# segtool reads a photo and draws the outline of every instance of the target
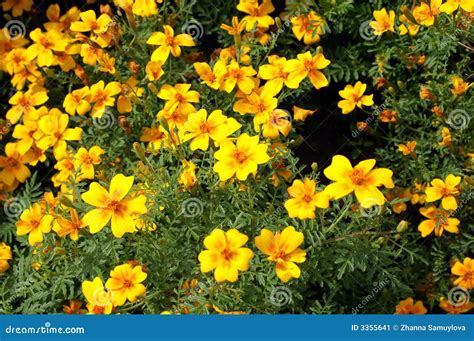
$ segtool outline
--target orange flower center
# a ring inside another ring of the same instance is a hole
[[[207,122],[202,122],[199,127],[200,131],[203,133],[210,133],[212,130],[212,126]]]
[[[221,252],[222,257],[227,261],[229,261],[233,259],[235,255],[235,253],[227,248]]]
[[[123,283],[123,287],[125,288],[129,288],[133,286],[133,283],[129,280],[124,280]]]
[[[117,200],[113,199],[111,200],[107,200],[106,203],[105,208],[114,212],[118,212],[121,211],[122,207],[121,202]]]
[[[349,177],[353,183],[353,184],[358,185],[363,185],[366,179],[366,178],[363,171],[359,169],[356,168],[355,167]]]
[[[94,306],[93,311],[94,314],[104,314],[105,310],[105,307],[101,306]]]
[[[17,168],[20,164],[17,159],[16,159],[12,157],[9,157],[6,159],[5,168]]]
[[[237,163],[242,164],[248,159],[248,157],[244,152],[237,150],[234,154],[234,159]]]
[[[309,194],[305,194],[302,199],[304,201],[308,203],[312,201],[313,197],[313,196]]]
[[[181,103],[185,102],[185,98],[182,94],[178,93],[175,96],[176,101],[180,102]]]
[[[307,71],[309,71],[313,69],[314,68],[314,64],[312,60],[305,60],[304,62],[304,66]]]

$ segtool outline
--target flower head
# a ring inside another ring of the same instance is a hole
[[[28,241],[31,246],[33,246],[43,241],[43,233],[47,233],[51,231],[51,225],[53,221],[53,216],[44,213],[39,203],[35,203],[27,209],[21,214],[20,219],[16,224],[17,230],[17,235],[21,236],[28,234]]]
[[[355,107],[362,108],[362,106],[370,106],[374,104],[373,99],[373,95],[363,95],[368,85],[361,83],[359,80],[354,86],[350,85],[345,86],[344,90],[339,91],[339,95],[344,99],[338,102],[338,107],[342,109],[342,114],[347,114],[353,111]]]
[[[442,205],[443,209],[448,210],[455,210],[457,207],[457,202],[455,196],[459,195],[459,184],[461,180],[461,176],[454,176],[453,174],[449,174],[444,181],[438,178],[432,180],[431,185],[425,189],[426,195],[426,202],[433,202],[442,199]]]
[[[315,88],[318,89],[328,86],[329,82],[322,72],[318,71],[325,68],[331,63],[328,59],[326,59],[322,53],[316,53],[316,55],[312,56],[310,51],[297,55],[297,59],[288,60],[283,70],[283,71],[288,73],[288,82],[292,84],[293,87],[300,83],[304,78],[308,77]]]
[[[454,280],[454,284],[462,288],[469,290],[474,288],[474,260],[469,257],[465,257],[463,262],[457,261],[456,262],[451,269],[451,274],[458,276],[458,278]]]
[[[235,176],[242,181],[246,180],[249,174],[256,172],[259,164],[263,164],[270,160],[270,158],[267,153],[268,146],[265,144],[260,144],[258,136],[250,136],[246,134],[242,134],[237,139],[236,144],[229,140],[230,139],[224,140],[220,143],[220,149],[213,156],[218,160],[213,168],[219,175],[221,181],[225,181]]]
[[[363,160],[353,167],[348,159],[340,154],[333,157],[331,165],[324,170],[325,176],[334,182],[329,185],[325,188],[325,193],[335,199],[341,198],[355,191],[356,198],[363,208],[369,208],[375,205],[382,205],[385,201],[385,197],[377,187],[383,186],[387,188],[393,188],[392,176],[393,172],[390,169],[384,168],[373,169],[376,163],[375,159]]]
[[[111,180],[109,189],[108,191],[97,182],[91,183],[88,191],[82,194],[81,197],[85,202],[95,207],[84,216],[83,220],[90,228],[90,233],[98,233],[110,220],[112,231],[115,237],[120,238],[127,232],[135,232],[136,222],[133,215],[139,215],[147,212],[146,204],[146,197],[141,195],[125,198],[133,186],[134,176],[127,177],[122,174],[118,174]]]
[[[57,233],[59,237],[63,237],[68,235],[72,240],[77,241],[79,237],[79,233],[80,229],[84,228],[86,225],[79,217],[76,210],[72,207],[70,210],[70,220],[63,217],[57,217],[54,222],[53,226],[53,230]]]
[[[255,238],[255,242],[258,249],[269,256],[267,259],[272,262],[276,262],[276,274],[282,281],[286,283],[292,278],[299,278],[301,273],[300,268],[294,263],[303,263],[306,259],[306,252],[298,247],[303,243],[304,237],[303,233],[297,232],[293,226],[288,226],[281,232],[279,231],[274,234],[268,229],[263,229],[258,237]]]
[[[422,237],[426,237],[434,231],[437,237],[441,236],[444,230],[451,233],[458,233],[458,226],[461,222],[456,218],[449,218],[450,215],[449,212],[441,209],[438,209],[432,205],[428,207],[423,207],[419,209],[421,214],[428,219],[424,220],[419,224],[418,229],[421,233]]]
[[[12,259],[12,256],[11,247],[3,242],[1,242],[0,245],[0,273],[6,272],[10,267],[10,264],[7,262]]]
[[[207,249],[200,253],[198,258],[201,265],[201,271],[205,273],[214,270],[214,276],[217,282],[225,281],[234,282],[238,280],[238,272],[248,270],[249,262],[254,256],[253,252],[248,248],[241,247],[248,241],[248,237],[235,229],[231,229],[226,232],[220,229],[214,229],[209,236],[204,239],[204,245]]]
[[[246,24],[246,30],[251,31],[255,27],[263,28],[267,28],[274,24],[274,20],[271,16],[267,15],[275,10],[271,0],[263,0],[262,4],[259,5],[258,0],[241,0],[237,6],[237,10],[249,14],[242,19]]]
[[[114,306],[114,296],[112,292],[105,289],[102,281],[99,277],[95,277],[93,281],[84,281],[82,284],[82,291],[87,301],[87,307],[90,314],[110,314]]]
[[[401,301],[400,301],[396,308],[395,314],[426,314],[427,310],[424,306],[422,301],[415,301],[410,297],[406,299]]]
[[[370,22],[370,26],[374,29],[374,35],[381,35],[385,32],[389,31],[394,32],[395,12],[391,9],[387,14],[387,11],[384,7],[383,9],[374,11],[373,14],[375,21]]]
[[[128,263],[117,266],[111,271],[110,276],[105,285],[107,289],[111,291],[113,295],[114,306],[120,306],[124,304],[126,300],[131,302],[135,302],[139,296],[143,295],[146,291],[145,286],[141,283],[147,278],[147,274],[142,271],[142,267],[138,265],[133,266]]]
[[[152,34],[146,43],[152,45],[158,45],[159,47],[153,53],[151,57],[151,61],[160,61],[163,63],[166,61],[170,53],[175,57],[179,57],[181,54],[181,46],[189,47],[196,46],[191,35],[187,34],[180,34],[175,37],[174,31],[172,27],[168,25],[164,25],[164,32],[156,32]]]
[[[285,203],[284,205],[288,212],[290,218],[309,219],[315,219],[315,211],[316,207],[321,208],[329,208],[329,196],[323,192],[316,192],[316,182],[306,177],[303,181],[299,180],[295,180],[292,185],[288,189],[288,193],[290,197]]]

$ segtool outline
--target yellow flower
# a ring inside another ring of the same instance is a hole
[[[156,4],[156,0],[135,0],[132,7],[133,13],[134,14],[138,16],[149,16],[158,14],[158,9]],[[157,2],[161,2],[164,0],[160,0]]]
[[[221,28],[228,32],[229,35],[235,36],[239,36],[245,27],[246,23],[245,20],[239,21],[238,17],[234,16],[232,18],[232,26],[227,25],[225,24],[221,24],[220,28]]]
[[[430,0],[430,4],[423,2],[418,6],[415,7],[413,11],[413,16],[419,24],[426,26],[433,26],[436,17],[440,12],[440,7],[443,0]]]
[[[324,33],[323,28],[324,22],[323,18],[317,15],[314,11],[310,11],[308,14],[304,15],[296,16],[291,19],[292,26],[292,30],[296,37],[299,41],[303,40],[304,44],[309,45],[320,41],[320,36]]]
[[[172,27],[168,25],[164,25],[164,32],[157,32],[153,33],[146,43],[152,45],[156,45],[161,46],[152,53],[151,59],[153,61],[161,61],[163,64],[167,59],[170,52],[175,57],[179,57],[181,54],[181,46],[189,47],[196,46],[191,35],[187,34],[180,34],[174,37],[174,31]]]
[[[472,85],[472,83],[468,83],[463,80],[462,78],[455,76],[454,75],[451,79],[451,82],[453,87],[451,90],[454,96],[457,96],[462,94],[468,90]]]
[[[432,187],[428,187],[425,189],[426,197],[426,202],[433,202],[442,199],[442,205],[443,209],[448,210],[454,210],[458,207],[457,202],[455,196],[459,195],[459,184],[461,180],[461,176],[454,176],[453,174],[449,174],[444,181],[438,178],[434,179],[431,183]]]
[[[451,233],[458,233],[458,226],[461,222],[455,218],[449,218],[450,216],[449,212],[441,209],[437,209],[434,205],[420,208],[419,210],[422,215],[428,219],[424,220],[420,223],[418,227],[418,231],[421,232],[422,237],[426,237],[434,231],[437,237],[441,236],[444,230],[445,230]]]
[[[77,89],[66,95],[65,100],[64,98],[63,106],[66,112],[70,115],[74,116],[76,114],[83,115],[89,111],[91,107],[89,101],[89,86],[82,87],[84,88]]]
[[[139,140],[143,142],[148,142],[147,149],[148,151],[157,152],[161,147],[163,143],[167,141],[168,138],[167,133],[163,127],[159,126],[160,127],[144,127],[142,130],[142,134]]]
[[[394,32],[395,12],[391,9],[388,14],[384,7],[383,9],[379,10],[375,10],[373,13],[375,20],[370,22],[370,26],[374,29],[374,35],[381,35],[385,32],[389,31]]]
[[[339,199],[355,191],[356,198],[363,208],[369,208],[375,205],[382,205],[385,201],[385,197],[377,187],[383,186],[387,188],[393,188],[392,176],[393,172],[390,169],[384,168],[373,169],[376,163],[376,159],[370,159],[359,162],[354,168],[348,159],[341,155],[337,155],[332,158],[332,164],[323,171],[327,178],[335,182],[328,185],[325,189],[325,193],[334,199]]]
[[[450,14],[452,13],[460,7],[463,10],[467,12],[473,12],[474,10],[474,2],[471,0],[447,0],[446,3],[442,4],[439,10],[444,13]]]
[[[263,0],[262,4],[258,5],[258,0],[241,0],[237,6],[237,10],[249,14],[242,19],[246,24],[246,30],[251,31],[255,27],[264,28],[268,28],[274,24],[274,20],[271,16],[267,15],[275,10],[271,0]]]
[[[209,145],[209,138],[218,143],[242,127],[234,118],[229,118],[222,114],[222,110],[215,110],[208,115],[206,109],[202,109],[194,113],[189,115],[187,121],[183,127],[183,132],[182,143],[192,139],[190,146],[191,150],[200,149],[204,151],[208,149]]]
[[[126,301],[135,302],[139,296],[143,295],[146,291],[145,285],[141,284],[147,277],[147,274],[142,271],[142,267],[138,265],[132,267],[129,263],[117,266],[111,271],[110,276],[105,285],[107,289],[112,292],[114,306],[122,306]]]
[[[325,87],[329,84],[328,80],[320,70],[326,68],[331,62],[327,59],[326,59],[322,53],[318,53],[313,57],[310,51],[297,55],[297,59],[288,60],[283,70],[283,71],[289,73],[288,78],[288,82],[292,84],[292,86],[299,85],[304,78],[308,77],[315,88],[318,89]]]
[[[31,11],[32,6],[33,4],[33,0],[4,0],[2,3],[2,8],[3,12],[6,12],[11,10],[11,15],[12,13],[13,17],[17,17],[22,15],[24,11],[27,12]]]
[[[422,301],[415,301],[410,297],[406,299],[401,301],[400,301],[396,308],[395,314],[426,314],[427,310],[424,306]]]
[[[254,90],[250,95],[244,96],[241,99],[234,103],[233,110],[241,114],[254,114],[254,125],[256,129],[258,125],[264,124],[269,119],[270,115],[277,107],[278,103],[278,99],[274,95],[273,91],[269,90],[266,88],[259,88]]]
[[[97,165],[101,163],[101,155],[105,153],[103,149],[97,146],[92,146],[89,151],[82,147],[78,150],[74,157],[74,168],[78,171],[78,175],[76,181],[78,182],[84,179],[94,179],[94,165]]]
[[[182,160],[183,171],[182,172],[178,180],[178,183],[182,185],[187,189],[191,189],[195,185],[197,181],[197,177],[195,172],[196,170],[196,166],[192,161]]]
[[[162,75],[163,77],[164,72],[162,68],[162,64],[164,64],[160,61],[151,61],[149,62],[148,62],[145,69],[147,77],[150,81],[154,81],[160,79]]]
[[[465,257],[463,262],[457,261],[456,262],[451,269],[451,274],[458,276],[458,278],[454,280],[454,285],[458,286],[465,289],[469,290],[474,288],[474,260],[469,257]]]
[[[211,69],[210,65],[206,63],[194,63],[194,67],[197,74],[199,75],[202,82],[211,88],[216,90],[220,88],[223,81],[222,77],[218,78],[215,74],[226,75],[227,69],[224,61],[218,60],[214,65],[213,69]]]
[[[68,183],[74,171],[74,163],[71,154],[68,152],[60,156],[62,157],[58,161],[54,167],[56,169],[60,172],[52,176],[52,180],[55,187],[58,187],[66,183]]]
[[[109,73],[113,75],[116,71],[115,66],[115,58],[111,57],[107,54],[103,54],[102,58],[99,61],[99,71],[105,72]]]
[[[88,32],[90,31],[96,34],[100,34],[106,32],[112,20],[107,14],[103,14],[96,18],[96,14],[94,10],[88,10],[88,11],[80,13],[80,17],[81,21],[76,21],[71,23],[70,28],[71,31],[80,32]]]
[[[109,189],[108,191],[97,182],[91,183],[88,191],[82,194],[81,197],[85,202],[97,208],[90,211],[83,217],[83,221],[90,227],[90,232],[94,234],[100,231],[111,221],[111,225],[112,231],[115,237],[120,238],[127,232],[134,232],[136,224],[133,218],[133,214],[143,214],[147,212],[146,204],[146,197],[143,195],[138,195],[133,197],[125,198],[130,191],[133,185],[134,177],[132,176],[127,177],[122,174],[118,174],[111,180]]]
[[[301,108],[297,106],[293,106],[292,111],[293,109],[293,117],[295,121],[303,121],[309,116],[313,115],[317,110],[310,110]]]
[[[274,139],[278,138],[280,133],[284,136],[286,136],[290,133],[292,126],[291,121],[291,117],[289,113],[283,110],[279,109],[275,109],[266,117],[264,122],[262,126],[262,133],[263,137],[267,138]],[[255,131],[259,132],[260,128]]]
[[[270,261],[276,262],[276,274],[282,281],[286,283],[292,278],[299,278],[301,273],[300,268],[294,263],[303,263],[306,259],[306,252],[298,247],[303,243],[304,237],[303,233],[297,232],[293,226],[288,226],[281,232],[279,231],[274,234],[268,229],[263,229],[258,237],[255,238],[255,242],[258,249],[270,257],[266,258]]]
[[[17,230],[17,235],[21,236],[28,234],[28,241],[31,246],[33,246],[43,241],[43,233],[47,233],[51,231],[51,225],[53,221],[53,216],[47,214],[43,214],[40,204],[35,203],[27,209],[21,214],[20,219],[16,224]]]
[[[459,303],[457,304],[453,304],[448,300],[444,297],[441,297],[440,301],[439,306],[442,309],[448,314],[460,314],[468,312],[473,309],[474,309],[474,303],[472,302],[467,302],[463,304],[459,305]]]
[[[347,114],[353,111],[356,106],[361,109],[363,105],[366,106],[370,106],[374,104],[373,99],[373,95],[364,95],[367,85],[359,81],[358,80],[354,86],[350,85],[345,86],[344,90],[339,91],[339,95],[344,99],[338,102],[338,107],[342,109],[342,114]]]
[[[440,145],[438,146],[446,147],[450,145],[451,145],[452,141],[452,136],[451,136],[449,128],[445,127],[443,127],[441,133],[442,137],[442,141],[438,143]]]
[[[398,147],[399,151],[403,153],[403,155],[410,155],[414,156],[415,154],[415,148],[417,144],[417,142],[415,141],[409,141],[405,144],[399,144]]]
[[[316,192],[316,182],[306,177],[303,181],[299,180],[294,180],[293,184],[288,189],[288,193],[290,197],[285,203],[284,205],[288,213],[290,218],[309,219],[315,219],[315,211],[316,207],[321,208],[329,208],[329,196],[323,192]]]
[[[390,110],[384,110],[380,113],[379,117],[380,121],[386,123],[393,123],[397,121],[397,117],[398,113],[396,111]]]
[[[248,237],[235,229],[231,229],[226,232],[220,229],[214,229],[209,236],[204,239],[204,245],[207,250],[202,251],[198,257],[200,262],[201,270],[204,273],[214,270],[214,276],[217,282],[229,281],[230,282],[236,282],[238,278],[238,271],[247,271],[249,266],[249,262],[254,256],[253,252],[248,248],[241,247],[248,241]]]
[[[102,79],[98,83],[94,84],[90,87],[90,97],[89,99],[91,103],[94,103],[92,110],[91,116],[95,118],[100,118],[104,114],[106,106],[113,106],[115,103],[115,98],[112,96],[115,96],[121,92],[122,88],[118,82],[111,82],[106,85]]]
[[[11,247],[3,242],[1,243],[0,244],[0,273],[4,273],[5,272],[10,268],[10,264],[7,262],[12,259],[12,256]]]
[[[161,87],[159,93],[158,91],[157,97],[166,101],[164,108],[165,111],[174,112],[175,110],[179,110],[187,115],[188,114],[196,111],[195,107],[190,103],[199,103],[200,94],[196,91],[190,89],[192,84],[176,84],[174,87],[170,85],[166,84]]]
[[[132,105],[137,98],[143,96],[144,89],[138,86],[138,80],[132,76],[125,83],[120,85],[121,91],[118,97],[117,102],[117,109],[119,113],[127,113],[132,111]]]
[[[263,164],[271,160],[267,153],[268,146],[265,144],[259,144],[259,136],[250,136],[246,134],[242,134],[237,139],[236,144],[229,140],[230,139],[224,140],[220,143],[220,149],[213,156],[218,160],[213,168],[219,175],[221,181],[225,181],[235,176],[242,181],[246,180],[250,173],[256,173],[259,164]]]
[[[99,277],[95,277],[93,281],[84,281],[82,284],[82,291],[87,301],[87,307],[90,314],[111,314],[113,307],[113,300],[114,296],[111,291],[106,291],[103,285],[102,281]]]
[[[251,77],[257,73],[252,66],[248,66],[240,67],[236,61],[233,61],[228,65],[226,70],[222,69],[218,70],[216,74],[217,79],[223,77],[224,81],[223,87],[226,92],[230,93],[234,89],[236,85],[242,92],[246,94],[250,94],[253,89],[255,85],[253,80]]]
[[[57,233],[59,237],[69,236],[72,241],[77,241],[79,237],[79,233],[80,229],[84,228],[86,225],[79,217],[76,210],[72,207],[70,210],[70,220],[63,217],[57,217],[54,222],[53,226],[53,230]]]
[[[28,56],[31,61],[35,57],[38,66],[49,66],[53,65],[55,61],[55,57],[53,52],[64,52],[68,44],[67,40],[63,34],[59,32],[54,30],[48,31],[43,33],[39,27],[30,33],[30,37],[34,43],[28,47],[27,52]]]
[[[276,55],[273,55],[268,57],[269,64],[261,65],[257,76],[261,79],[268,81],[264,84],[264,88],[276,94],[280,92],[284,84],[289,88],[295,89],[299,87],[299,83],[296,78],[290,82],[288,78],[289,74],[290,73],[283,71],[287,63],[287,59],[284,57],[280,57]]]
[[[44,136],[37,142],[37,146],[45,151],[50,147],[54,147],[54,154],[57,159],[60,160],[66,152],[67,148],[67,141],[76,141],[81,139],[82,133],[82,129],[78,127],[74,128],[68,128],[69,120],[69,116],[63,113],[54,107],[48,114],[41,117],[38,123],[40,129]]]
[[[31,177],[31,173],[27,166],[25,166],[29,161],[27,154],[23,155],[19,153],[17,144],[11,143],[7,143],[5,147],[5,156],[0,156],[0,183],[3,183],[7,185],[13,185],[17,180],[21,183],[25,182],[27,178]]]
[[[38,115],[36,111],[35,107],[45,103],[48,99],[46,91],[35,91],[31,89],[24,93],[20,91],[16,93],[9,100],[9,104],[14,105],[6,114],[6,118],[13,124],[17,123],[23,114],[27,120],[33,120],[38,118]]]

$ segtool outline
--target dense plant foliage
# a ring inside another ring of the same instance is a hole
[[[32,0],[2,0],[6,24],[0,36],[0,67],[2,78],[0,182],[0,312],[5,313],[320,313],[467,313],[473,306],[468,295],[474,287],[473,228],[470,212],[472,193],[473,137],[469,119],[473,107],[470,64],[474,0],[371,1],[333,0],[242,0],[238,1],[184,0],[119,0],[81,3],[34,4]]]

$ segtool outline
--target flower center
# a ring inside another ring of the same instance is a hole
[[[359,169],[355,168],[354,168],[350,176],[351,181],[356,185],[363,185],[363,184],[366,179],[363,171]]]
[[[233,259],[234,257],[234,252],[226,248],[227,249],[224,249],[221,253],[222,257],[227,261],[229,261]]]
[[[236,152],[235,150],[234,157],[235,161],[240,164],[243,164],[248,158],[246,154],[244,152],[237,150]]]

